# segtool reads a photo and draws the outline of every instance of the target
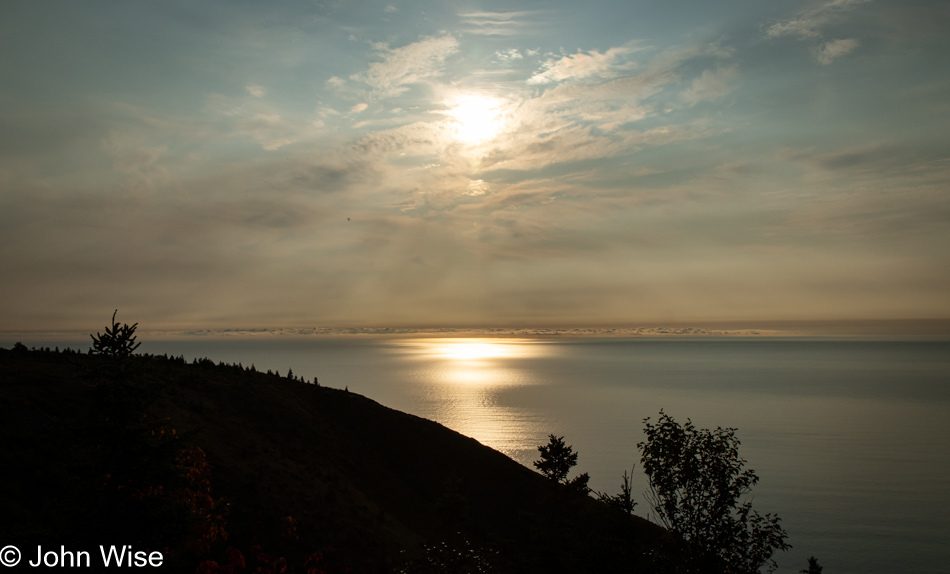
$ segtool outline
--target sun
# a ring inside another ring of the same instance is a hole
[[[456,139],[466,144],[475,145],[492,139],[499,134],[504,127],[505,120],[502,107],[504,101],[494,98],[473,94],[459,97],[454,104],[446,113],[454,120],[453,132]]]

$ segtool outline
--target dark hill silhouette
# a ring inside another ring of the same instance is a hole
[[[360,395],[233,366],[163,357],[134,356],[118,361],[107,357],[21,349],[0,351],[0,419],[3,425],[5,470],[0,479],[4,526],[0,536],[25,546],[117,543],[102,536],[139,536],[140,543],[167,549],[169,571],[193,572],[203,559],[226,563],[229,546],[244,553],[286,557],[290,573],[321,560],[326,573],[345,563],[351,572],[443,571],[474,572],[490,563],[495,572],[612,572],[656,567],[662,560],[657,551],[665,532],[639,518],[624,514],[592,498],[575,494],[494,450],[431,421],[390,409]],[[202,448],[211,467],[209,497],[225,515],[228,540],[212,540],[207,548],[187,543],[190,534],[173,535],[182,528],[181,502],[171,491],[193,493],[196,482],[182,483],[180,464],[142,466],[148,457],[166,461],[187,444]],[[466,565],[422,566],[446,557],[471,558]],[[113,486],[113,468],[125,469],[130,484]],[[137,524],[137,516],[147,516],[153,527]],[[161,495],[151,488],[164,480]]]

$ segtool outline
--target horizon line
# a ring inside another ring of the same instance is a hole
[[[426,325],[419,326],[351,325],[296,327],[235,327],[198,329],[189,327],[139,328],[140,340],[203,339],[249,339],[265,337],[279,339],[321,337],[461,337],[702,337],[814,337],[847,338],[864,337],[950,339],[950,318],[925,319],[752,320],[640,322],[628,322],[621,324],[605,324],[477,326],[473,325],[438,326]],[[0,330],[0,340],[13,342],[20,338],[41,341],[72,341],[76,337],[86,340],[93,332],[77,329],[40,329],[36,330]]]

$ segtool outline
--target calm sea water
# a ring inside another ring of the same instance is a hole
[[[754,492],[753,508],[780,515],[794,550],[777,556],[782,574],[805,569],[807,556],[816,555],[827,573],[950,573],[950,342],[771,339],[581,339],[566,340],[458,339],[314,339],[307,340],[151,342],[143,344],[141,351],[236,362],[319,380],[320,384],[363,394],[385,405],[434,420],[497,449],[530,467],[550,432],[564,437],[580,455],[577,471],[590,473],[593,489],[618,493],[621,475],[639,459],[636,444],[642,439],[643,418],[656,416],[661,408],[682,423],[689,417],[699,428],[736,427],[742,444],[740,452],[761,479]],[[634,493],[644,492],[647,483],[638,465]],[[637,513],[647,517],[649,509],[641,495]]]

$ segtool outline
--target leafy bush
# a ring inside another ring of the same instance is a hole
[[[733,428],[696,429],[690,420],[682,427],[661,410],[657,425],[645,420],[646,441],[639,443],[644,470],[649,478],[649,496],[651,505],[659,521],[680,540],[683,546],[678,554],[686,564],[688,570],[754,573],[767,566],[770,573],[777,565],[771,557],[775,550],[786,550],[791,547],[784,542],[788,534],[779,526],[780,518],[769,514],[762,516],[752,509],[749,502],[739,504],[739,498],[750,491],[759,479],[752,470],[741,470],[746,461],[738,456],[739,441]]]

